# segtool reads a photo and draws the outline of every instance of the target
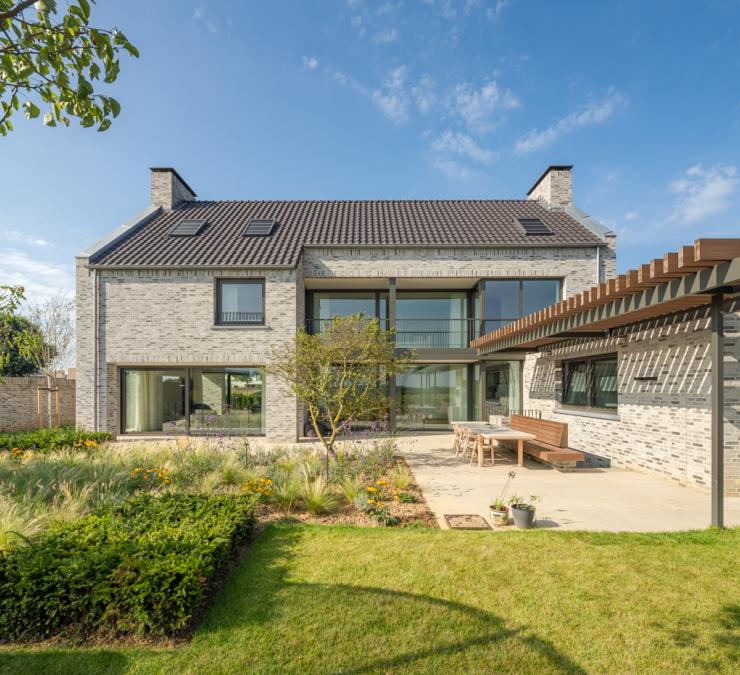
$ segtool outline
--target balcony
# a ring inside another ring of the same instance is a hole
[[[222,311],[217,313],[217,325],[232,325],[239,326],[260,325],[264,325],[264,312],[234,312]]]
[[[480,321],[473,319],[447,319],[421,318],[419,319],[397,319],[396,324],[396,344],[398,348],[415,349],[432,349],[469,348],[469,341],[480,334]],[[315,319],[306,321],[306,330],[313,335],[319,333],[331,324],[331,319]],[[379,319],[382,328],[388,328],[389,322],[385,319]]]

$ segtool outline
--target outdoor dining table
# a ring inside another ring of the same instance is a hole
[[[524,463],[524,441],[529,440],[536,439],[536,435],[502,426],[498,427],[482,425],[467,425],[462,422],[462,426],[467,430],[477,435],[478,441],[478,463],[479,467],[483,467],[483,448],[485,440],[515,440],[517,443],[518,467],[522,467]]]

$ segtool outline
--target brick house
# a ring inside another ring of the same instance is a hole
[[[77,257],[77,417],[79,426],[118,434],[227,433],[262,434],[275,441],[293,441],[303,433],[304,423],[298,404],[280,383],[264,376],[263,367],[273,346],[292,338],[299,326],[317,332],[331,316],[362,312],[396,328],[398,346],[415,348],[418,363],[395,382],[398,428],[413,430],[447,429],[452,419],[476,419],[491,411],[514,412],[524,405],[524,355],[515,351],[481,357],[470,345],[471,339],[552,303],[575,295],[615,274],[616,239],[613,233],[572,205],[571,166],[549,166],[523,200],[305,201],[197,201],[195,193],[173,168],[151,169],[151,206]]]

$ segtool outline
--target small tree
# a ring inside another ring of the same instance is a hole
[[[360,315],[334,318],[320,334],[312,335],[300,328],[293,341],[273,351],[267,371],[286,384],[306,408],[314,432],[325,448],[327,477],[330,458],[337,456],[334,447],[339,433],[349,421],[364,416],[383,415],[393,404],[387,393],[387,379],[406,370],[413,354],[409,352],[399,354],[396,350],[393,332],[382,329],[377,319],[369,319]]]
[[[2,285],[0,287],[0,321],[7,323],[9,317],[14,315],[16,310],[24,298],[24,288]],[[14,339],[12,343],[7,335],[7,324],[0,335],[0,370],[3,371],[8,361],[11,357],[11,351],[15,348]],[[0,373],[0,382],[2,382],[2,374]]]
[[[20,334],[36,332],[37,328],[31,321],[22,315],[9,313],[0,313],[0,376],[19,377],[28,376],[38,371],[37,367],[34,361],[21,354],[18,345]]]
[[[60,294],[32,307],[28,313],[28,318],[36,327],[36,331],[20,333],[17,338],[18,351],[20,355],[32,361],[47,378],[47,423],[49,427],[53,426],[51,407],[53,381],[57,372],[68,366],[71,360],[75,342],[74,324],[73,320],[74,302]]]

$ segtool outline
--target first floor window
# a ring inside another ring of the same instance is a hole
[[[616,410],[618,401],[618,364],[616,355],[606,355],[580,360],[568,361],[563,364],[563,394],[562,401],[564,405]]]
[[[217,325],[264,325],[264,280],[243,280],[219,279],[217,283],[217,300],[216,321]]]

